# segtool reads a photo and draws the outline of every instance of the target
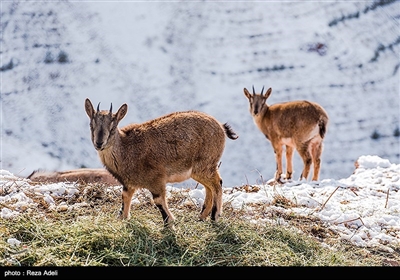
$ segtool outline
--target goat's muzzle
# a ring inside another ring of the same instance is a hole
[[[96,150],[100,151],[104,149],[103,146],[103,142],[98,142],[94,143],[94,146]]]

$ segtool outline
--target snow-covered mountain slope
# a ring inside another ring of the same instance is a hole
[[[399,27],[400,1],[326,2],[300,1],[286,2],[196,2],[40,2],[2,1],[1,6],[1,168],[19,175],[27,175],[36,169],[61,170],[80,167],[101,167],[100,162],[90,140],[88,120],[83,107],[86,96],[106,110],[112,101],[114,109],[124,103],[128,103],[128,113],[121,125],[131,122],[142,122],[173,111],[194,109],[207,112],[223,122],[228,122],[241,137],[234,142],[228,139],[220,170],[226,186],[257,182],[271,178],[275,171],[274,153],[269,143],[253,123],[242,89],[254,86],[259,91],[264,86],[274,89],[268,103],[300,99],[315,101],[325,107],[331,119],[322,159],[321,179],[348,177],[354,171],[354,162],[359,156],[367,154],[377,155],[398,164],[400,156],[399,52],[400,36]],[[302,167],[299,156],[295,154],[295,178],[300,175]]]

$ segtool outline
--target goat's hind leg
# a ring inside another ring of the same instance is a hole
[[[195,176],[191,177],[202,184],[205,188],[206,193],[204,203],[201,210],[200,215],[200,220],[206,220],[207,216],[211,215],[211,220],[217,221],[222,213],[222,180],[219,174],[218,169],[210,176],[201,176],[203,177]]]
[[[213,209],[213,193],[211,189],[207,186],[203,184],[205,187],[205,198],[199,218],[203,221],[206,220],[207,216],[209,216],[211,212]]]
[[[299,153],[303,161],[304,166],[300,178],[301,181],[303,178],[307,180],[310,169],[312,162],[312,156],[310,150],[310,143],[309,141],[303,144],[302,144],[298,150]]]
[[[213,193],[214,191],[213,200],[213,205],[211,215],[211,220],[215,221],[219,221],[218,220],[222,213],[222,180],[218,173],[217,175],[218,175],[213,185]]]
[[[311,152],[313,164],[314,167],[312,180],[314,181],[318,181],[320,169],[321,161],[321,156],[323,148],[323,146],[322,141],[311,142]]]

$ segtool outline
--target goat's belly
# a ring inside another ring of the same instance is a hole
[[[313,142],[318,141],[320,141],[319,131],[319,127],[317,124],[311,131],[307,132],[305,132],[301,135],[298,135],[294,138],[297,138],[297,142],[305,143],[308,141],[312,140]],[[293,139],[293,137],[285,137],[280,139],[281,143],[283,145],[285,145],[290,146],[294,148],[296,148],[296,143]]]
[[[295,144],[292,138],[288,137],[290,138],[282,138],[281,141],[283,145],[292,146],[290,147],[295,147]]]
[[[192,169],[187,170],[182,172],[172,174],[168,176],[167,181],[167,182],[172,183],[176,183],[184,181],[190,178],[192,171]]]

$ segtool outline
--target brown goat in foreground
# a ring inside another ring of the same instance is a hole
[[[101,161],[109,172],[123,185],[121,217],[125,219],[130,217],[131,200],[136,190],[140,188],[147,188],[151,193],[155,204],[160,210],[165,226],[174,221],[174,217],[168,208],[166,197],[166,183],[181,182],[190,178],[194,179],[205,187],[205,200],[200,213],[200,219],[204,221],[209,214],[212,220],[217,221],[222,211],[222,181],[217,167],[225,146],[225,136],[234,139],[238,137],[227,123],[222,124],[210,115],[196,111],[176,112],[139,124],[130,124],[122,128],[118,128],[119,123],[127,113],[127,105],[123,104],[116,113],[112,113],[112,103],[109,111],[99,109],[98,104],[96,112],[90,100],[85,99],[85,109],[90,121],[91,139]]]
[[[300,179],[307,179],[312,163],[314,168],[312,180],[318,180],[321,161],[321,156],[323,148],[323,140],[327,129],[328,121],[328,116],[325,110],[319,104],[307,101],[293,101],[274,104],[269,106],[265,103],[272,91],[270,87],[263,96],[263,88],[260,94],[256,94],[253,85],[253,94],[250,94],[248,90],[244,87],[244,94],[248,98],[250,107],[250,112],[257,127],[266,137],[270,141],[274,151],[276,159],[277,167],[275,175],[275,180],[282,183],[281,176],[283,172],[282,163],[282,146],[286,145],[286,163],[287,167],[286,180],[292,179],[293,167],[292,161],[294,149],[296,149],[303,160],[304,166]]]

